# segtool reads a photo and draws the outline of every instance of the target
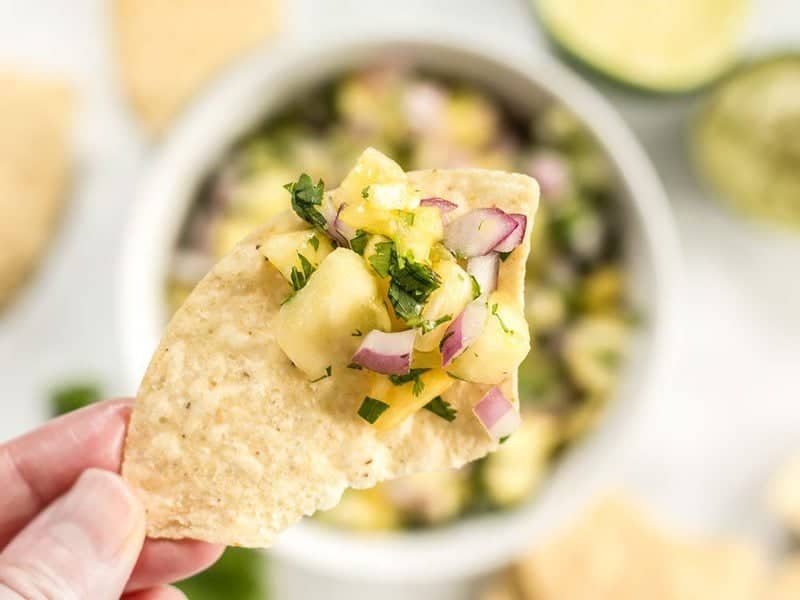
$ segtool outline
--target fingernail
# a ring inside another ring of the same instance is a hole
[[[22,531],[5,549],[0,557],[0,568],[6,580],[25,597],[102,598],[119,597],[133,569],[144,539],[144,513],[141,505],[121,477],[111,472],[92,469],[84,472],[68,492],[52,504]]]

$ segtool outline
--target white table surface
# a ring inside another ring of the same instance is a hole
[[[632,96],[603,83],[599,85],[640,137],[666,184],[680,231],[686,261],[681,343],[673,380],[639,419],[630,459],[617,481],[647,500],[664,517],[700,531],[746,535],[775,546],[777,529],[764,510],[763,490],[771,470],[792,452],[800,449],[800,238],[744,223],[713,205],[696,185],[685,155],[685,125],[696,100]],[[103,382],[109,394],[132,394],[122,383],[114,313],[118,242],[143,164],[151,150],[130,118],[116,83],[105,17],[105,3],[100,0],[0,0],[0,64],[48,69],[71,77],[81,89],[84,105],[80,123],[76,177],[63,223],[39,272],[12,308],[0,316],[0,441],[15,436],[45,418],[47,392],[53,385],[80,375]],[[518,45],[521,57],[547,52],[524,0],[406,0],[399,2],[344,0],[299,0],[290,6],[288,35],[370,27],[426,24],[478,37],[499,38]],[[282,565],[275,576],[280,598],[463,598],[457,585],[448,590],[393,589],[320,579]],[[800,4],[795,0],[763,0],[755,3],[746,43],[754,51],[800,43]]]

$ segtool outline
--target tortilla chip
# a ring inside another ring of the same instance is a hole
[[[796,535],[800,535],[800,456],[797,456],[780,469],[769,487],[768,496],[768,502],[771,510],[783,523],[789,529]]]
[[[0,72],[0,185],[0,238],[2,245],[0,256],[0,305],[4,304],[38,262],[50,239],[63,203],[67,186],[72,123],[74,112],[74,97],[71,88],[63,81],[31,77],[9,72]]]
[[[356,414],[365,395],[366,381],[361,372],[345,368],[314,384],[292,365],[276,343],[271,324],[290,289],[283,277],[256,250],[257,241],[272,232],[290,230],[294,225],[281,218],[240,244],[201,281],[172,319],[146,373],[137,398],[126,443],[123,474],[138,491],[148,512],[148,534],[154,537],[192,538],[234,545],[261,547],[271,545],[277,533],[306,515],[334,506],[347,486],[365,488],[387,479],[459,466],[481,457],[496,447],[471,412],[471,408],[490,386],[458,382],[444,396],[459,412],[451,424],[428,411],[420,411],[396,428],[380,434]],[[525,242],[502,264],[498,283],[523,306],[524,270],[539,189],[530,177],[483,170],[410,172],[408,179],[426,195],[440,196],[466,207],[493,206],[529,216]],[[516,399],[516,380],[502,384],[509,397]]]
[[[250,51],[277,30],[280,24],[280,3],[276,0],[116,0],[112,17],[121,77],[135,109],[152,135],[161,133],[195,93],[225,66]]]
[[[765,566],[757,553],[748,547],[717,542],[691,541],[670,536],[657,525],[654,520],[624,498],[615,496],[604,499],[558,538],[531,552],[517,567],[519,582],[525,596],[539,600],[712,600],[749,600],[757,598]]]
[[[800,596],[800,555],[796,555],[785,560],[778,568],[777,573],[768,593],[765,597],[765,600],[797,600]]]

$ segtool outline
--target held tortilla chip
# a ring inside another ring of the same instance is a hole
[[[116,0],[113,9],[112,24],[115,31],[119,67],[124,85],[136,109],[151,134],[161,133],[196,92],[230,62],[251,50],[277,30],[280,22],[280,2],[276,0]]]
[[[148,535],[155,537],[199,539],[233,545],[269,547],[278,532],[318,510],[333,507],[347,487],[367,488],[384,479],[459,466],[480,457],[496,447],[470,410],[490,387],[458,381],[443,397],[459,411],[455,421],[448,422],[428,411],[419,411],[395,428],[381,433],[356,415],[367,388],[363,371],[340,369],[315,384],[293,366],[275,342],[273,322],[291,288],[275,268],[255,249],[259,241],[272,232],[302,227],[296,220],[278,219],[240,244],[202,280],[173,318],[151,362],[138,393],[125,448],[123,475],[138,490],[147,511]],[[501,264],[499,287],[511,295],[522,309],[525,265],[538,193],[536,183],[527,176],[480,170],[409,172],[409,180],[426,195],[443,197],[460,205],[459,210],[493,206],[528,215],[528,228],[523,243]],[[502,385],[506,395],[517,403],[516,374]]]
[[[4,304],[36,264],[47,246],[62,206],[68,182],[71,128],[75,102],[72,89],[64,82],[18,75],[10,72],[0,72],[0,187],[0,238],[2,245],[0,256],[0,305]]]

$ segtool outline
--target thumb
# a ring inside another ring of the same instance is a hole
[[[144,515],[142,507],[121,477],[106,471],[91,469],[84,472],[70,490],[37,516],[0,554],[0,600],[18,600],[32,598],[75,600],[109,600],[119,598],[135,564],[144,540]]]

